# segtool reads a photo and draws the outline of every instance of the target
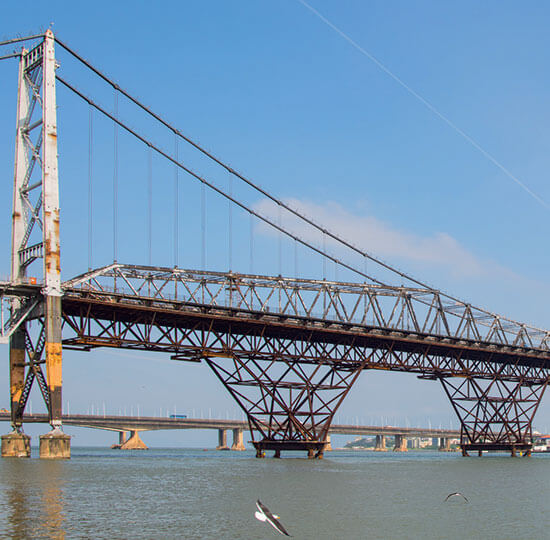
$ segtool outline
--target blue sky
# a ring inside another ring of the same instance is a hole
[[[545,328],[550,324],[547,308],[550,292],[547,277],[550,256],[546,247],[550,210],[520,187],[466,140],[297,0],[278,1],[202,2],[94,2],[93,7],[63,2],[38,3],[25,12],[8,3],[2,10],[0,38],[37,31],[51,24],[58,36],[183,131],[255,181],[380,257],[459,297],[496,312]],[[459,127],[548,204],[550,153],[549,7],[542,1],[522,5],[512,2],[331,2],[311,0],[310,4]],[[112,412],[132,408],[151,415],[162,409],[236,416],[235,407],[204,366],[180,365],[154,355],[99,351],[86,355],[67,351],[64,366],[64,400],[73,412],[105,407]],[[64,279],[86,270],[88,263],[88,108],[60,87],[58,94]],[[406,375],[364,373],[342,407],[342,416],[391,423],[449,424],[454,419],[441,387]],[[119,133],[119,261],[147,264],[147,150]],[[96,115],[94,119],[94,191],[93,266],[112,260],[112,227],[113,127]],[[0,198],[0,275],[8,275],[17,62],[0,62],[0,167],[4,196]],[[228,255],[228,204],[208,193],[205,256],[208,268],[249,271],[249,219],[234,209],[232,253]],[[153,194],[152,263],[173,266],[174,170],[153,156]],[[202,266],[200,188],[179,175],[178,266],[196,268]],[[294,274],[293,246],[283,241],[281,262],[277,260],[277,237],[254,223],[253,271]],[[114,94],[59,51],[60,73],[111,111]],[[173,139],[121,99],[119,115],[163,147],[173,150]],[[186,162],[226,188],[230,179],[182,146],[178,149]],[[159,444],[209,444],[214,434],[154,434]],[[300,251],[298,273],[318,278],[323,271],[320,262]],[[256,208],[271,212],[265,200],[233,183],[234,192]],[[546,397],[537,416],[539,427],[550,426],[550,406]],[[75,445],[106,440],[110,437],[79,431]],[[0,375],[7,402],[8,369]],[[7,346],[0,351],[7,362]]]

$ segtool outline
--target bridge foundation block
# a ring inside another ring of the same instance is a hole
[[[233,451],[242,451],[246,450],[243,440],[243,430],[238,428],[237,429],[233,429],[233,443],[231,447],[232,452]]]
[[[30,436],[14,430],[11,433],[1,436],[1,457],[29,458],[31,457]]]
[[[386,439],[385,435],[376,435],[375,442],[375,446],[374,451],[382,452],[386,452],[387,451],[386,444]]]
[[[333,449],[331,445],[331,436],[329,435],[326,436],[324,451],[332,451]]]
[[[69,459],[71,455],[70,446],[70,436],[62,432],[58,427],[49,432],[49,433],[39,436],[39,455],[41,459]]]
[[[219,429],[218,432],[218,445],[215,450],[229,450],[229,448],[227,444],[227,430],[223,429]]]

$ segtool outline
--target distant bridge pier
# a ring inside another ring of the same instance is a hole
[[[376,435],[375,440],[375,446],[374,451],[382,452],[386,452],[387,451],[386,444],[386,439],[385,435]]]
[[[118,432],[118,444],[114,443],[111,447],[111,449],[121,449],[124,444],[126,443],[127,439],[127,432],[123,430],[122,430]]]
[[[215,450],[229,450],[229,448],[227,444],[227,430],[225,429],[218,429],[218,445]]]
[[[130,436],[127,441],[124,442],[120,447],[120,449],[125,450],[147,450],[148,448],[146,444],[142,440],[139,435],[139,431],[130,431]]]
[[[406,452],[408,451],[407,446],[407,440],[405,436],[401,434],[397,434],[395,435],[394,446],[393,451],[398,452]]]
[[[233,434],[233,443],[231,447],[232,452],[233,451],[242,451],[246,450],[243,439],[243,430],[239,428],[237,428],[232,430]]]
[[[438,451],[443,452],[448,452],[452,451],[451,448],[451,439],[447,437],[443,437],[439,438],[439,444]]]

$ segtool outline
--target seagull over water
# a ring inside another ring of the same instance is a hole
[[[271,525],[281,534],[287,536],[291,536],[285,529],[279,520],[279,516],[272,514],[270,510],[259,500],[257,500],[256,505],[259,510],[255,512],[255,516],[259,521],[266,522],[266,521]]]
[[[454,492],[454,493],[449,494],[446,498],[444,502],[445,502],[451,498],[452,497],[457,496],[462,497],[466,502],[470,502],[468,500],[462,493],[458,492]]]

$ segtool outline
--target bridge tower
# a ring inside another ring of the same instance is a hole
[[[14,432],[9,436],[16,447],[17,436],[26,437],[21,431],[23,413],[33,384],[36,379],[48,411],[52,431],[40,439],[40,456],[48,458],[65,458],[70,456],[70,438],[62,432],[62,373],[60,243],[60,213],[58,175],[55,55],[53,33],[49,29],[39,44],[30,50],[21,49],[19,72],[13,201],[11,268],[11,286],[41,285],[32,297],[17,297],[12,300],[11,319],[20,321],[9,338],[10,368],[11,421]],[[42,265],[34,264],[32,277],[28,277],[31,264],[42,258]],[[38,322],[32,330],[27,323],[31,319]],[[10,455],[8,443],[1,454]],[[46,377],[41,369],[45,363]]]

